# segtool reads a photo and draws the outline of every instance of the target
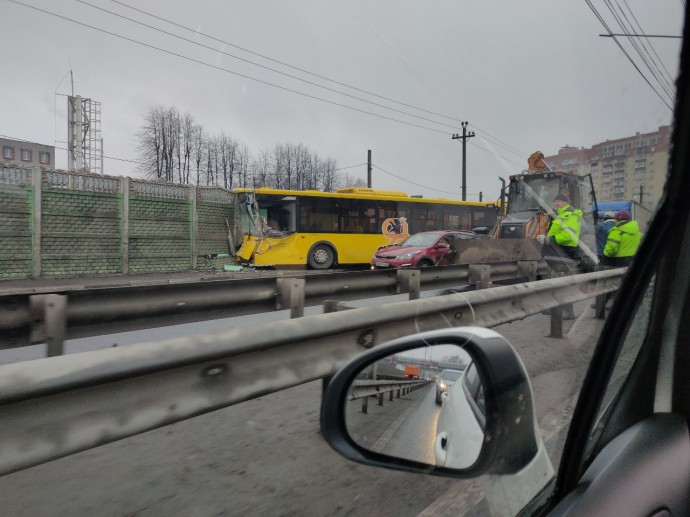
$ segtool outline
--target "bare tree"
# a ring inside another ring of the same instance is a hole
[[[204,142],[206,170],[206,185],[214,185],[215,174],[217,163],[217,139],[212,137],[207,137]]]
[[[143,124],[137,134],[139,141],[137,148],[147,177],[182,183],[196,182],[197,184],[218,185],[231,189],[235,186],[271,187],[281,189],[321,189],[329,192],[340,186],[354,186],[363,185],[363,181],[347,175],[343,177],[338,177],[335,159],[321,157],[304,144],[277,144],[270,150],[261,150],[255,158],[248,147],[222,131],[219,135],[208,135],[190,113],[181,114],[177,107],[157,105],[150,108],[143,117]]]
[[[137,147],[141,161],[145,163],[145,175],[150,178],[162,179],[164,170],[162,153],[163,141],[163,126],[164,112],[165,108],[161,106],[154,106],[144,115],[144,124],[138,133],[139,142]]]
[[[238,145],[237,141],[228,136],[222,131],[217,140],[217,146],[220,159],[220,172],[222,172],[223,178],[223,187],[231,189],[233,186],[233,179],[236,163],[236,158]]]
[[[249,149],[247,145],[238,145],[236,153],[236,163],[235,168],[239,187],[247,187],[247,177],[249,172],[251,156]]]
[[[182,155],[182,183],[190,183],[191,159],[194,146],[194,135],[196,124],[193,118],[189,113],[185,113],[182,118],[180,131],[182,144],[181,143]]]
[[[321,162],[320,169],[317,175],[321,178],[321,190],[328,192],[333,192],[338,188],[337,168],[336,161],[330,157]]]
[[[205,155],[204,153],[206,136],[201,125],[195,125],[193,130],[192,139],[192,155],[195,167],[196,175],[196,183],[198,186],[201,182],[201,168]]]
[[[273,183],[269,180],[270,176],[271,164],[270,153],[266,148],[265,150],[260,151],[258,157],[252,161],[252,188],[265,187],[269,187]]]
[[[272,172],[272,187],[278,189],[287,188],[287,183],[284,170],[286,169],[284,164],[285,158],[284,146],[278,143],[273,149],[271,158]]]
[[[341,176],[337,182],[338,188],[344,188],[365,187],[367,186],[366,181],[346,173],[342,176]]]

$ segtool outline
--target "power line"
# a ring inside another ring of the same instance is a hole
[[[493,140],[495,145],[498,145],[511,152],[519,156],[523,157],[527,155],[524,151],[520,150],[513,146],[493,136],[480,128],[474,124],[470,124],[471,127],[475,129],[478,133],[482,133],[482,137],[486,139]]]
[[[672,104],[674,100],[673,86],[669,86],[668,81],[662,80],[657,73],[652,67],[650,63],[651,61],[662,75],[660,69],[644,45],[644,41],[628,37],[629,42],[651,74],[651,75],[657,82]],[[605,4],[624,33],[634,32],[634,28],[623,11],[617,0],[615,0],[617,5],[626,21],[630,26],[626,25],[616,11],[611,0],[604,0]],[[650,57],[648,60],[645,54]]]
[[[372,163],[372,166],[402,181],[436,192],[447,194],[449,193],[447,191],[435,189],[430,187],[413,182],[393,173],[390,172]],[[68,150],[67,148],[59,147],[28,140],[4,134],[0,134],[1,137],[27,143],[31,143],[66,151]],[[145,162],[103,155],[105,158],[118,161],[138,164],[143,165],[147,165]],[[335,169],[336,171],[354,168],[366,165],[368,163],[362,163],[360,164],[353,165]],[[471,195],[479,195],[477,194],[468,194]]]
[[[400,101],[363,89],[347,84],[290,64],[285,62],[251,50],[191,28],[154,14],[137,8],[118,0],[111,0],[112,2],[153,18],[183,29],[193,33],[224,44],[270,61],[304,73],[344,87],[404,106],[411,108],[430,114],[442,117],[458,122],[463,122],[461,119],[432,111]]]
[[[600,37],[628,37],[651,38],[661,38],[678,39],[682,39],[682,36],[670,35],[654,35],[631,33],[614,33],[610,34],[599,34]]]
[[[616,37],[612,36],[617,45],[644,80],[665,105],[673,112],[673,108],[669,104],[656,89],[640,69]],[[606,30],[609,35],[613,35],[613,33],[606,22],[594,6],[590,0],[584,0]]]
[[[265,81],[218,66],[180,54],[131,38],[75,20],[71,18],[14,0],[7,0],[15,4],[47,14],[121,39],[189,61],[199,64],[253,81],[292,93],[347,109],[379,118],[446,135],[446,132],[436,129],[364,110],[336,102],[289,88]],[[484,148],[477,146],[481,149],[493,155],[515,164],[515,162]]]
[[[372,166],[377,169],[404,182],[436,192],[439,192],[444,194],[448,194],[448,190],[440,190],[436,189],[420,184],[414,182],[406,179],[396,174],[390,172],[372,163]]]
[[[31,143],[41,145],[48,147],[52,147],[56,149],[68,151],[69,149],[67,148],[46,144],[28,140],[4,134],[0,134],[0,137],[6,138],[18,141],[27,143]],[[117,161],[133,163],[143,165],[148,165],[144,162],[134,160],[115,157],[103,155],[103,159],[104,158]]]
[[[496,153],[490,150],[475,143],[470,141],[469,143],[475,147],[486,152],[518,166],[521,167],[524,166],[510,159]]]
[[[186,26],[144,10],[140,9],[118,0],[110,0],[112,2],[195,34],[262,58],[323,80],[400,105],[458,122],[463,122],[461,119],[432,111],[359,88],[343,82],[335,80],[285,62],[251,50]],[[378,106],[436,123],[457,129],[457,126],[453,126],[398,110],[332,89],[294,76],[212,48],[173,34],[173,36],[213,50],[235,58],[307,83]],[[526,153],[519,150],[476,126],[472,125],[475,129],[494,141],[495,144],[507,150],[520,156],[526,156]],[[106,10],[88,3],[82,0],[77,1],[153,29],[169,35],[170,33],[143,23]]]
[[[78,2],[111,15],[124,19],[147,28],[215,52],[266,70],[279,74],[316,87],[366,103],[425,121],[445,126],[450,128],[457,129],[457,126],[442,122],[394,108],[334,89],[302,78],[255,62],[195,41],[139,21],[105,9],[82,0],[75,0]]]
[[[673,84],[673,78],[671,74],[668,70],[663,61],[657,53],[649,39],[649,38],[653,36],[646,35],[642,28],[640,23],[629,5],[627,0],[623,0],[623,2],[626,6],[632,17],[636,23],[638,28],[644,37],[647,41],[650,47],[666,73],[666,75],[670,80]],[[681,38],[679,35],[677,38]],[[653,37],[658,37],[657,35]]]
[[[663,92],[672,100],[673,96],[669,92],[667,88],[659,78],[648,60],[643,53],[639,44],[640,40],[635,39],[628,37],[628,41],[642,61],[651,75],[659,84]],[[632,28],[629,28],[624,22],[613,6],[612,2],[609,0],[604,0],[604,3],[620,27],[624,33],[632,32]]]
[[[647,48],[644,41],[640,39],[635,39],[628,37],[628,40],[642,60],[649,71],[659,84],[664,92],[673,103],[674,97],[673,88],[670,84]],[[624,23],[622,18],[618,15],[610,0],[603,0],[623,31],[626,32],[634,32],[634,27],[623,10],[618,0],[615,0],[616,4],[626,23]],[[657,75],[651,64],[653,64],[656,69],[661,76]]]
[[[368,164],[366,163],[362,163],[360,164],[343,167],[337,168],[335,169],[336,171],[349,169],[358,167],[363,166]]]
[[[624,48],[617,38],[613,36],[613,32],[612,31],[601,15],[593,5],[590,0],[585,0],[592,11],[602,24],[608,33],[613,39],[621,50],[638,72],[657,95],[668,108],[672,109],[670,106],[640,69],[629,54]],[[624,31],[629,33],[619,20],[619,24]],[[616,17],[616,15],[609,4],[609,8]]]
[[[470,124],[470,127],[474,128],[479,134],[477,135],[479,136],[488,142],[501,148],[505,150],[523,158],[529,154],[518,150],[507,144],[505,144],[488,134],[477,129],[474,125]]]
[[[41,12],[115,37],[192,62],[199,64],[240,77],[262,84],[302,96],[347,109],[379,118],[446,135],[449,134],[447,132],[406,121],[371,112],[336,102],[303,92],[282,86],[250,76],[240,73],[168,50],[94,26],[33,6],[14,0],[8,0],[9,2]]]

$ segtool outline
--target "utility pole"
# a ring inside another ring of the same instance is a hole
[[[471,131],[468,134],[467,129],[468,122],[465,121],[461,123],[463,132],[462,135],[457,134],[453,134],[452,137],[453,140],[461,139],[462,141],[462,201],[466,201],[466,143],[468,139],[474,137],[475,133]]]
[[[372,188],[372,154],[371,150],[368,150],[367,167],[367,186],[368,188]]]
[[[640,185],[640,190],[639,195],[640,201],[639,199],[640,205],[644,206],[643,203],[643,187],[644,186]]]
[[[483,200],[483,192],[480,191],[479,196],[479,202],[482,202]]]

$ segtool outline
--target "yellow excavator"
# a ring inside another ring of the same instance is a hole
[[[570,198],[572,207],[582,210],[583,218],[580,237],[583,260],[595,261],[595,242],[593,230],[597,217],[597,203],[591,174],[578,174],[569,172],[553,171],[546,162],[542,152],[538,151],[528,157],[528,168],[519,174],[510,176],[507,184],[502,178],[501,198],[499,204],[501,212],[498,221],[490,235],[491,239],[481,239],[464,241],[460,243],[449,263],[456,264],[540,259],[542,255],[541,246],[537,241],[537,236],[546,235],[554,213],[551,203],[557,194],[564,193]]]

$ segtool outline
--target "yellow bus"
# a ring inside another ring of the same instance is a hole
[[[400,242],[412,234],[430,230],[469,230],[481,227],[491,229],[497,221],[496,203],[466,202],[443,199],[430,199],[409,196],[404,192],[356,188],[343,189],[333,192],[285,190],[259,188],[255,189],[234,189],[240,200],[240,221],[243,239],[238,255],[241,260],[256,266],[306,266],[312,269],[327,269],[337,265],[368,264],[374,252],[381,246]]]

